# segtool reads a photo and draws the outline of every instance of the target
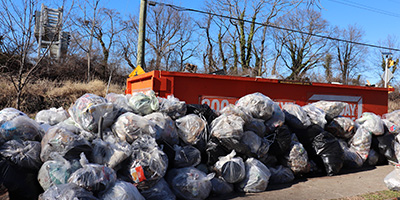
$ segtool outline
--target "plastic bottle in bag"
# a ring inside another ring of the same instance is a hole
[[[207,125],[206,121],[201,118],[197,115],[193,114],[189,114],[176,120],[176,126],[178,129],[178,134],[181,139],[187,144],[193,145],[197,144],[200,140],[207,137],[207,131],[206,127]]]
[[[150,188],[146,190],[142,190],[141,193],[146,200],[157,200],[161,199],[166,200],[175,200],[176,198],[175,194],[172,192],[168,184],[164,179],[165,178],[161,178],[157,183],[157,184]]]
[[[156,132],[156,140],[162,142],[166,142],[170,145],[173,146],[174,144],[178,144],[179,140],[178,133],[175,123],[169,116],[164,114],[160,112],[155,112],[145,116],[143,117],[155,123],[160,130]]]
[[[73,183],[92,192],[96,195],[100,192],[104,191],[113,186],[117,179],[116,172],[112,169],[103,165],[94,164],[90,164],[87,160],[82,152],[80,163],[83,167],[72,173],[68,180],[69,183]]]
[[[101,195],[101,199],[104,200],[114,200],[118,199],[123,200],[123,199],[130,200],[145,200],[145,199],[134,185],[130,183],[123,181],[117,181],[117,182],[102,194]]]
[[[194,167],[198,165],[200,163],[201,159],[201,154],[199,150],[194,147],[189,145],[181,147],[182,146],[174,145],[175,156],[174,161],[174,166],[175,168],[190,167]]]
[[[248,158],[245,163],[246,169],[246,175],[243,181],[241,181],[238,185],[240,191],[256,193],[257,192],[261,192],[265,191],[268,185],[271,174],[270,170],[262,163],[256,159],[252,158]]]
[[[267,120],[271,118],[273,114],[274,109],[273,111],[274,102],[268,97],[260,93],[256,92],[256,93],[249,94],[242,97],[237,101],[236,106],[241,108],[250,115],[255,118],[264,119],[262,120]]]
[[[397,110],[393,111],[389,113],[387,113],[383,115],[382,116],[383,119],[386,119],[390,121],[398,126],[400,126],[400,110]]]
[[[39,196],[39,200],[56,200],[54,199],[61,200],[73,200],[77,199],[86,200],[98,200],[91,192],[75,184],[71,183],[65,183],[67,184],[54,185],[47,190],[42,194]]]
[[[186,168],[172,169],[167,173],[166,179],[171,188],[175,195],[179,198],[190,200],[201,200],[206,199],[209,195],[212,189],[212,185],[210,180],[214,177],[213,173],[207,175],[195,168],[191,167]]]
[[[5,158],[9,160],[20,167],[29,169],[38,170],[39,170],[42,164],[43,164],[40,158],[41,145],[40,142],[36,141],[24,141],[10,140],[2,145],[0,148],[0,155]]]
[[[125,141],[131,144],[134,141],[138,138],[144,135],[149,135],[153,137],[155,137],[157,134],[156,124],[145,118],[139,115],[129,112],[127,112],[118,117],[114,124],[111,126],[112,130],[117,136],[119,138],[123,141]]]
[[[175,120],[185,115],[187,110],[186,103],[183,101],[181,101],[177,98],[172,95],[168,95],[167,98],[159,98],[160,104],[160,106],[159,111],[166,114]]]
[[[99,121],[102,116],[103,118],[103,127],[104,129],[110,126],[114,121],[116,114],[117,116],[117,111],[115,111],[112,103],[108,102],[105,98],[92,94],[87,93],[82,96],[76,100],[74,104],[68,109],[68,111],[72,119],[83,129],[90,132],[97,132],[98,126]]]
[[[241,157],[235,157],[236,153],[234,150],[231,153],[223,157],[220,157],[218,162],[216,162],[215,166],[214,166],[217,172],[217,174],[220,174],[226,182],[231,183],[236,183],[242,181],[245,177],[246,174],[245,167],[244,163]]]
[[[139,92],[133,93],[130,99],[129,100],[129,105],[133,110],[134,113],[141,115],[146,115],[159,110],[159,102],[156,96],[155,95],[154,91],[150,91],[146,94]]]
[[[383,122],[386,127],[387,130],[391,133],[396,135],[400,133],[400,128],[394,123],[386,119],[382,119]]]
[[[47,110],[42,110],[37,113],[35,117],[35,121],[39,123],[45,123],[53,126],[69,118],[69,116],[68,112],[63,109],[62,107],[58,108],[54,108],[54,107]]]
[[[132,151],[131,162],[129,166],[129,171],[130,177],[140,190],[145,190],[152,187],[165,175],[168,165],[168,159],[165,153],[161,150],[159,148],[154,138],[147,135],[145,135],[140,138],[136,140],[132,144]]]

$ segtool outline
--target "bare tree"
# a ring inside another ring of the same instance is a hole
[[[339,72],[341,75],[341,82],[345,84],[351,83],[351,79],[355,78],[357,75],[356,71],[361,65],[363,61],[364,55],[367,53],[367,49],[363,46],[352,43],[336,41],[334,41],[334,48],[336,52],[336,56],[338,67]],[[345,29],[341,29],[337,27],[334,30],[336,37],[344,39],[348,41],[355,42],[362,42],[364,33],[362,30],[355,25],[350,25]]]
[[[33,79],[35,72],[41,67],[41,63],[53,43],[51,42],[48,46],[43,55],[36,60],[34,60],[30,57],[35,49],[35,42],[34,31],[35,21],[34,16],[35,12],[38,8],[38,1],[34,0],[22,0],[18,2],[10,0],[0,0],[0,23],[2,26],[4,33],[1,39],[1,50],[6,59],[2,67],[6,73],[7,77],[14,87],[17,94],[16,103],[16,108],[20,110],[22,96],[26,87]],[[58,24],[52,41],[54,41],[61,29],[60,24]]]
[[[328,23],[322,18],[320,13],[310,9],[298,9],[287,16],[281,17],[278,24],[288,29],[302,31],[306,34],[297,33],[299,32],[279,30],[276,35],[279,45],[283,45],[283,51],[278,53],[281,53],[281,58],[285,65],[290,70],[290,75],[286,78],[293,80],[301,80],[309,70],[315,68],[317,63],[322,59],[326,52],[327,40],[325,39],[314,37],[313,34],[326,34]]]
[[[130,16],[129,19],[123,22],[124,24],[125,29],[124,30],[119,37],[120,38],[118,42],[120,47],[120,53],[123,58],[131,68],[131,69],[135,69],[137,65],[133,64],[136,63],[137,40],[138,32],[138,20],[136,16]]]

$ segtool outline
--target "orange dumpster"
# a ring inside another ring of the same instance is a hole
[[[221,109],[229,104],[233,104],[241,97],[248,94],[256,92],[262,93],[277,102],[281,106],[288,103],[294,103],[302,106],[320,100],[348,102],[348,106],[343,111],[341,115],[355,119],[361,117],[362,112],[372,112],[376,114],[381,115],[388,112],[388,91],[393,91],[393,88],[382,88],[359,86],[309,82],[301,82],[282,80],[261,78],[218,75],[160,71],[152,71],[147,73],[129,78],[127,80],[126,94],[143,91],[152,90],[160,97],[166,97],[171,94],[189,104],[207,104],[216,111]]]

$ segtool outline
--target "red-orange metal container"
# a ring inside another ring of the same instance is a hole
[[[176,97],[190,104],[206,103],[216,110],[219,110],[230,103],[234,103],[241,97],[250,93],[259,92],[265,94],[281,105],[288,103],[295,103],[302,106],[315,101],[322,100],[347,102],[348,106],[344,110],[342,115],[355,119],[360,117],[363,112],[372,112],[381,115],[388,112],[388,92],[394,89],[332,84],[323,83],[295,82],[282,80],[259,78],[201,74],[160,71],[152,71],[147,73],[133,77],[127,79],[127,85],[126,94],[130,93],[150,90],[154,90],[159,97],[166,97],[172,94]]]

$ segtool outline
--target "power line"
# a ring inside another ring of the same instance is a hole
[[[276,25],[268,24],[257,22],[253,22],[249,20],[241,19],[233,17],[223,15],[205,11],[194,9],[182,7],[166,3],[157,2],[151,1],[149,1],[149,4],[154,5],[158,5],[167,6],[178,11],[186,11],[193,12],[210,15],[228,19],[233,20],[235,20],[249,23],[253,23],[259,25],[273,28],[281,30],[289,31],[312,36],[327,39],[336,41],[349,43],[364,46],[375,48],[396,51],[400,51],[400,49],[387,47],[364,43],[351,41],[343,39],[317,34],[309,33],[298,30],[282,27]]]
[[[354,2],[348,1],[330,0],[328,1],[330,1],[345,5],[358,8],[360,9],[367,10],[369,11],[378,13],[390,16],[400,18],[400,15],[395,13],[389,12],[384,10],[378,9],[371,7],[367,6]]]

